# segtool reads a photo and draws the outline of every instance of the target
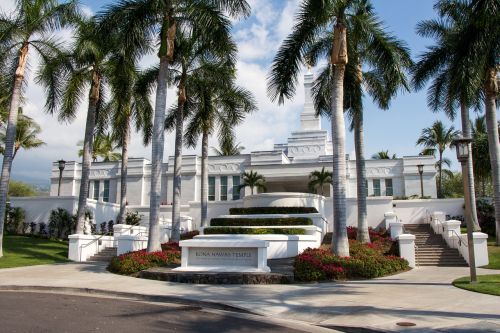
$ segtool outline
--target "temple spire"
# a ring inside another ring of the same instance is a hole
[[[304,77],[304,87],[305,93],[304,108],[300,115],[301,127],[301,131],[306,131],[321,130],[321,123],[320,118],[315,116],[314,102],[313,101],[311,90],[313,86],[314,79],[314,75],[312,74],[310,65],[308,63],[308,70]]]

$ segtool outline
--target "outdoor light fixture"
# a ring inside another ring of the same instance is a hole
[[[465,219],[467,227],[467,238],[469,258],[470,276],[470,283],[476,283],[477,281],[475,262],[475,256],[473,236],[473,220],[471,214],[470,199],[470,195],[468,183],[465,176],[463,179],[464,195],[466,210]],[[469,161],[470,155],[470,151],[472,139],[467,137],[462,137],[454,140],[451,144],[456,148],[457,160],[461,163],[462,169],[462,173],[464,176],[467,172],[467,166]]]
[[[457,158],[460,163],[466,163],[468,160],[470,152],[469,150],[470,144],[473,140],[470,138],[460,138],[453,141],[453,145],[455,146],[456,150]]]
[[[424,165],[422,164],[418,164],[420,165],[417,165],[419,176],[420,174],[420,180],[421,194],[421,198],[425,197],[424,196],[423,183],[423,173]]]
[[[65,169],[66,161],[61,159],[61,160],[58,161],[59,175],[58,189],[58,193],[57,196],[60,196],[61,185],[62,177],[63,170]]]

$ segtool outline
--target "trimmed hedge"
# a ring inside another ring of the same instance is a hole
[[[114,273],[125,275],[131,275],[143,270],[154,267],[167,266],[178,266],[181,261],[181,252],[178,243],[169,243],[161,244],[162,250],[155,252],[147,252],[143,250],[127,253],[113,258],[108,266],[108,270]]]
[[[246,215],[267,214],[300,214],[319,213],[315,207],[249,207],[247,208],[230,208],[229,211],[230,215]]]
[[[274,234],[297,235],[302,235],[306,234],[306,230],[299,228],[241,228],[219,227],[209,227],[204,229],[204,234],[248,234],[252,235],[265,234]]]
[[[313,223],[310,218],[302,217],[289,217],[287,218],[215,218],[211,219],[210,226],[279,226],[312,225]]]

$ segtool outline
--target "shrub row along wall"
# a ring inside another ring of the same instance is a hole
[[[230,215],[245,215],[266,214],[302,214],[319,213],[315,207],[248,207],[246,208],[230,208],[229,211]]]
[[[310,218],[302,217],[290,217],[286,218],[215,218],[211,219],[210,225],[213,226],[279,226],[312,225],[313,223]]]
[[[204,229],[204,234],[248,234],[252,235],[252,234],[256,235],[265,234],[273,234],[296,235],[306,235],[306,229],[296,228],[242,228],[234,227],[236,228],[228,227],[209,227]]]

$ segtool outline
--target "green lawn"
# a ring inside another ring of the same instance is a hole
[[[459,288],[464,289],[471,291],[493,295],[500,296],[500,273],[495,275],[482,275],[478,276],[478,283],[474,284],[469,284],[469,277],[464,277],[457,279],[453,281],[453,285]]]
[[[487,266],[483,266],[482,268],[493,269],[500,269],[500,246],[496,246],[495,242],[495,238],[490,236],[488,239],[488,247],[489,259],[489,263]]]
[[[38,238],[19,236],[5,235],[3,246],[4,256],[0,260],[0,268],[6,268],[45,264],[49,264],[68,261],[67,257],[68,251],[68,246],[67,242],[57,241]]]

